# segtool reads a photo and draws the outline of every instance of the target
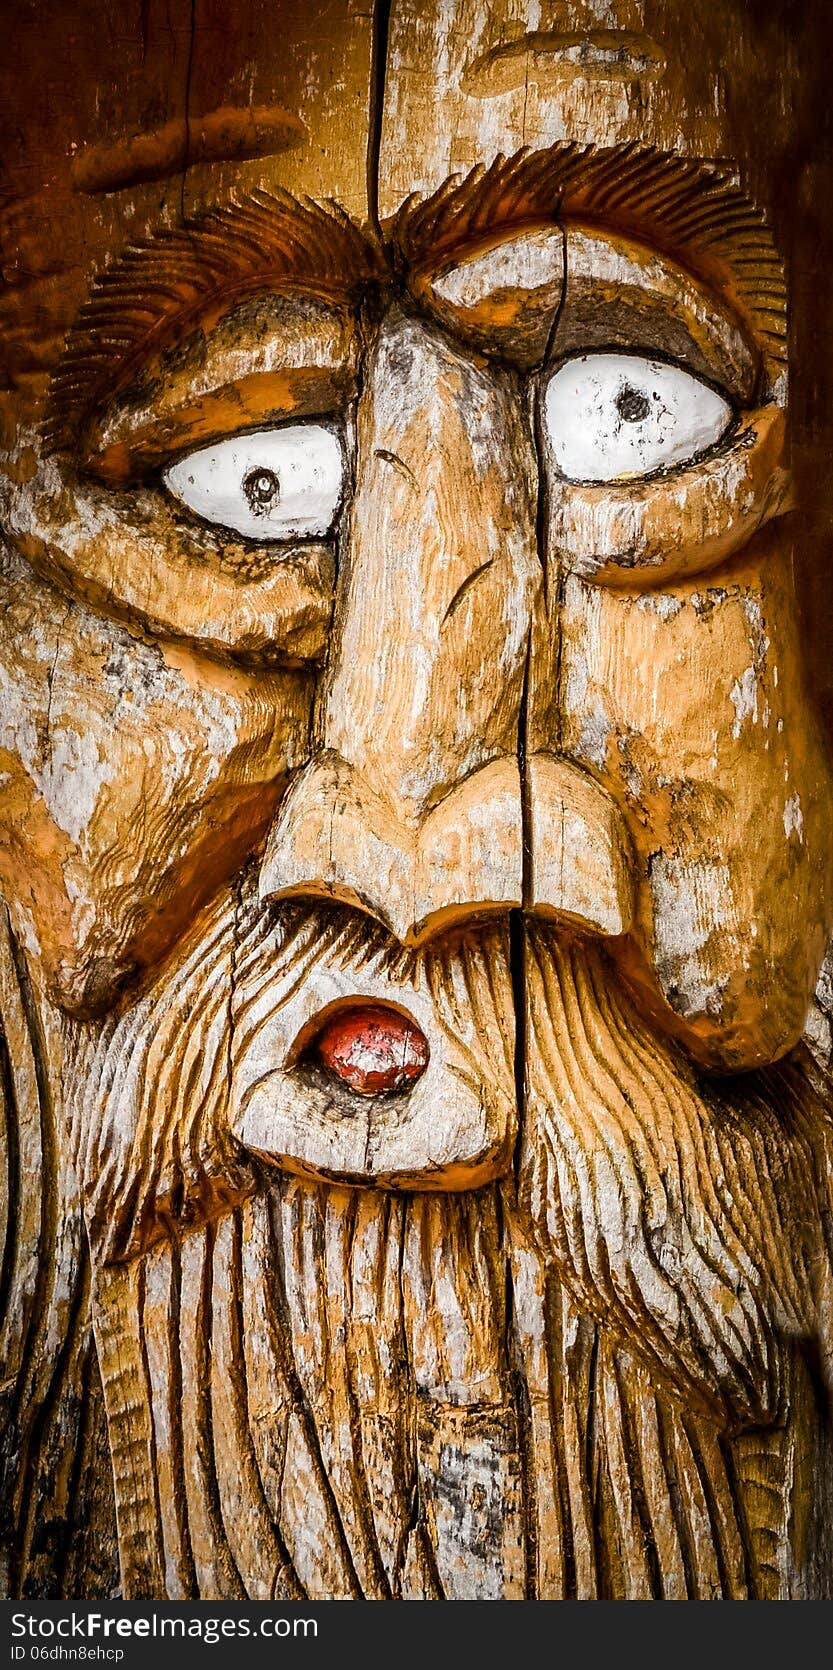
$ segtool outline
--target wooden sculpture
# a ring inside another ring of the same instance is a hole
[[[4,89],[0,707],[1,1073],[6,1182],[0,1286],[4,1561],[8,1594],[204,1598],[817,1598],[831,1594],[833,1527],[830,1039],[833,860],[830,751],[813,708],[829,696],[829,389],[822,164],[808,137],[823,98],[824,9],[650,0],[397,0],[371,17],[351,0],[209,0],[125,9],[90,0],[15,1]]]

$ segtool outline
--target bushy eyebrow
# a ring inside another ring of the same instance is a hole
[[[304,294],[334,306],[354,305],[368,286],[384,278],[385,264],[377,247],[338,205],[297,199],[285,193],[256,192],[247,198],[212,211],[183,228],[161,230],[124,251],[96,282],[67,339],[62,357],[52,380],[43,436],[56,451],[73,450],[92,416],[118,393],[154,358],[174,345],[203,319],[229,309],[241,299],[267,291]]]
[[[428,199],[409,198],[386,227],[399,265],[408,270],[439,272],[469,247],[536,222],[585,221],[656,248],[705,283],[744,319],[765,355],[778,362],[786,359],[786,291],[783,266],[764,218],[728,169],[634,143],[612,147],[561,145],[542,151],[523,151],[447,181]]]
[[[765,354],[776,362],[786,359],[786,293],[782,265],[765,221],[727,169],[634,144],[606,148],[560,144],[545,151],[522,151],[448,180],[428,199],[409,198],[385,228],[395,268],[436,272],[477,243],[536,222],[582,219],[660,249],[724,297],[746,323]],[[377,243],[338,206],[260,190],[178,229],[162,229],[127,249],[96,282],[73,327],[51,385],[43,438],[57,451],[72,451],[92,417],[156,356],[165,352],[205,317],[262,291],[308,294],[334,306],[356,305],[367,287],[385,281],[387,266]]]

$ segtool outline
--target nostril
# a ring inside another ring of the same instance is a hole
[[[427,1039],[414,1022],[397,1010],[383,1004],[354,1004],[330,1017],[311,1043],[306,1053],[308,1059],[316,1059],[330,1073],[357,1093],[365,1095],[389,1094],[409,1088],[427,1068],[430,1053]]]

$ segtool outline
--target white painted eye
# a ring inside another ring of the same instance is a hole
[[[341,439],[333,429],[319,424],[306,423],[238,435],[188,454],[169,466],[162,477],[170,492],[198,516],[260,543],[326,535],[331,530],[340,502],[344,483],[345,459]]]
[[[545,423],[555,465],[566,478],[588,482],[633,479],[695,459],[720,439],[732,418],[731,406],[715,390],[681,367],[624,353],[596,353],[570,358],[551,376],[544,394]]]

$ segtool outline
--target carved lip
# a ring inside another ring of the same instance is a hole
[[[365,1096],[391,1095],[407,1090],[422,1076],[428,1064],[430,1052],[427,1037],[408,1014],[392,1005],[356,999],[345,1001],[325,1013],[313,1030],[308,1029],[303,1059],[316,1063],[334,1078],[357,1094]]]

